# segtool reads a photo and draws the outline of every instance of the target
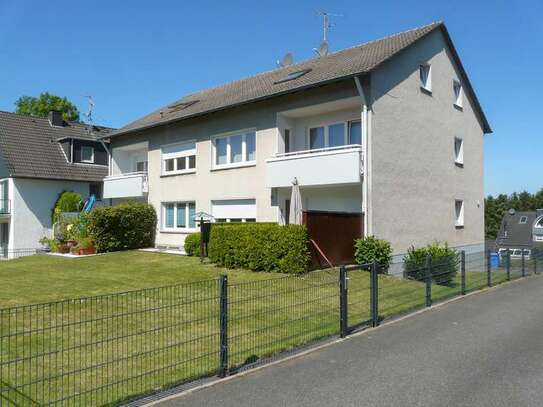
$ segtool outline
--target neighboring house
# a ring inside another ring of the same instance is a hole
[[[110,176],[104,181],[104,197],[120,199],[133,198],[145,199],[157,209],[159,222],[156,245],[180,247],[186,234],[196,231],[193,213],[202,211],[213,215],[215,221],[238,222],[262,221],[288,223],[292,181],[295,177],[300,184],[305,221],[315,242],[338,263],[344,260],[331,252],[341,245],[351,254],[354,236],[373,235],[390,241],[396,254],[403,253],[412,245],[423,245],[436,240],[475,250],[484,249],[483,135],[491,130],[444,24],[435,23],[375,41],[188,95],[110,134],[111,148]]]
[[[111,129],[78,123],[65,123],[60,112],[52,112],[48,118],[39,118],[0,111],[0,256],[16,255],[22,251],[39,247],[40,238],[51,233],[51,215],[54,204],[62,191],[76,191],[86,198],[91,194],[101,196],[102,180],[107,174],[108,157],[105,143],[97,138],[108,133]]]
[[[496,249],[502,254],[509,249],[512,257],[521,257],[523,252],[528,257],[535,246],[543,246],[543,209],[539,209],[535,211],[519,212],[512,209],[504,215],[496,241]]]

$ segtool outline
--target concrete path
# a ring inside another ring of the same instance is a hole
[[[186,406],[196,407],[287,406],[490,406],[543,406],[543,276],[536,276],[453,302],[421,314],[355,337],[302,357],[292,360],[162,403],[161,407]]]

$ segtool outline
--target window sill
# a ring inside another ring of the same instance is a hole
[[[455,225],[455,227],[457,230],[460,229],[464,229],[464,225]]]
[[[455,165],[460,168],[463,168],[464,167],[464,163],[463,162],[455,161]]]
[[[251,161],[249,162],[237,163],[233,164],[217,165],[212,168],[211,167],[211,171],[216,171],[232,169],[237,168],[252,167],[256,166],[256,161]]]
[[[422,93],[428,95],[428,96],[432,96],[432,90],[427,88],[423,86],[420,86],[420,89]]]
[[[181,228],[179,229],[161,229],[160,228],[159,233],[170,234],[191,234],[199,231],[199,229],[197,228]]]
[[[183,175],[191,174],[195,174],[196,172],[195,168],[194,170],[184,171],[179,171],[168,173],[164,173],[160,175],[161,178],[168,177]]]
[[[463,106],[459,105],[455,103],[454,102],[453,107],[456,109],[460,111],[463,111]]]

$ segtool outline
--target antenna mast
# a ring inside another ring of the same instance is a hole
[[[327,42],[328,40],[328,36],[329,30],[335,25],[330,22],[330,17],[343,17],[343,15],[341,14],[336,14],[330,13],[323,11],[321,11],[317,13],[323,16],[323,42]]]
[[[87,133],[90,135],[92,133],[93,121],[92,113],[95,105],[91,95],[86,95],[85,97],[87,98],[88,104],[88,108],[87,113],[83,113],[89,125],[87,128]]]

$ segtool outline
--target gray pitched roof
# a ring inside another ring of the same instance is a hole
[[[336,81],[347,79],[370,72],[389,59],[436,29],[441,29],[463,76],[464,88],[474,102],[476,111],[486,134],[492,131],[479,103],[444,24],[439,22],[428,25],[330,54],[324,57],[308,60],[288,67],[277,69],[239,80],[217,87],[201,91],[184,97],[113,132],[111,136],[128,133],[225,109]],[[276,82],[286,75],[306,69],[310,71],[297,79],[280,83]]]
[[[89,140],[95,140],[102,135],[108,134],[112,129],[96,126],[90,136],[87,131],[87,125],[79,123],[67,123],[62,127],[55,127],[51,126],[48,119],[29,116],[6,112],[0,112],[0,155],[4,160],[11,177],[16,177],[84,181],[101,181],[107,174],[107,167],[103,166],[84,164],[73,164],[68,162],[58,141],[63,139],[70,138]]]
[[[529,212],[515,212],[513,215],[508,212],[504,215],[497,238],[497,244],[501,247],[508,247],[512,248],[517,247],[527,247],[533,245],[532,229],[537,216],[535,211]],[[520,223],[521,217],[526,217],[526,223]]]

